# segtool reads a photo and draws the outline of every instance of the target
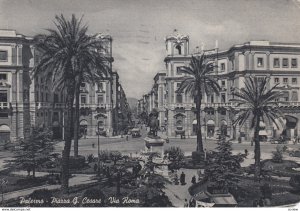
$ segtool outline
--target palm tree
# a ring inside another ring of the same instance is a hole
[[[77,68],[75,71],[75,108],[74,117],[75,115],[74,122],[74,157],[78,156],[78,144],[79,120],[80,118],[79,109],[80,85],[84,82],[87,82],[92,85],[99,84],[100,81],[108,77],[112,70],[109,67],[109,61],[105,54],[103,53],[105,50],[103,46],[103,42],[104,42],[98,34],[92,36],[88,36],[80,43],[81,47],[80,51],[81,57],[80,55]]]
[[[201,106],[203,95],[204,93],[209,94],[214,92],[218,94],[220,90],[220,86],[211,73],[213,72],[215,66],[213,61],[208,59],[206,55],[203,52],[200,56],[196,57],[192,56],[191,61],[189,66],[184,66],[180,68],[180,71],[186,74],[188,74],[181,79],[183,80],[180,86],[176,92],[181,93],[184,91],[187,95],[188,92],[194,98],[196,105],[197,131],[197,151],[204,153],[202,138],[201,123]]]
[[[74,125],[73,120],[73,107],[76,84],[76,80],[78,76],[78,71],[83,68],[85,63],[88,61],[96,63],[95,57],[89,58],[93,53],[87,50],[97,45],[92,42],[89,42],[90,37],[86,34],[88,27],[81,24],[82,19],[78,20],[73,14],[71,20],[66,20],[63,15],[55,16],[55,20],[54,23],[57,29],[47,29],[48,34],[36,35],[35,40],[37,49],[41,52],[40,60],[33,71],[35,76],[44,77],[50,82],[51,82],[53,91],[57,91],[60,89],[66,93],[66,118],[64,134],[64,141],[65,143],[62,155],[62,185],[61,187],[64,192],[68,191],[69,183],[69,161],[72,137],[72,129]]]
[[[232,124],[243,126],[247,120],[250,120],[251,124],[250,126],[252,130],[254,127],[254,137],[255,147],[254,151],[255,155],[255,179],[259,178],[260,174],[260,159],[261,155],[260,146],[259,136],[260,124],[261,121],[265,122],[266,120],[270,123],[274,123],[278,127],[279,127],[278,123],[282,124],[281,118],[282,114],[278,102],[276,102],[282,94],[282,93],[275,90],[277,85],[273,86],[272,88],[268,89],[269,85],[269,79],[266,77],[259,81],[258,78],[250,76],[245,82],[245,88],[237,89],[233,92],[233,96],[239,97],[231,100],[236,103],[234,107],[238,108],[237,113],[237,117]]]

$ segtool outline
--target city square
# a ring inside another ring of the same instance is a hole
[[[1,207],[48,207],[52,208],[73,207],[179,207],[190,208],[230,207],[247,208],[265,207],[298,209],[300,202],[300,47],[299,0],[261,2],[257,0],[251,1],[224,1],[164,0],[160,3],[134,0],[89,0],[83,3],[79,0],[50,1],[43,4],[35,0],[0,0],[0,73],[0,183]]]

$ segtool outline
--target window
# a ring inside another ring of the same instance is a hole
[[[81,104],[86,104],[87,103],[86,96],[87,95],[81,95],[81,99],[80,97],[81,101]]]
[[[290,66],[288,64],[288,59],[287,58],[283,58],[282,63],[282,67],[288,68],[286,67]]]
[[[294,91],[292,92],[291,101],[298,101],[298,92],[297,91]]]
[[[181,67],[176,67],[176,74],[178,75],[182,74],[181,69]]]
[[[226,115],[226,109],[222,109],[220,113],[222,114],[220,115]]]
[[[279,58],[274,58],[273,65],[274,68],[279,68],[280,66],[280,62]]]
[[[3,81],[7,81],[7,74],[3,73],[0,73],[0,80]]]
[[[263,58],[259,57],[258,59],[257,57],[257,67],[263,67],[264,63],[263,65]]]
[[[46,98],[45,101],[48,102],[48,93],[46,93],[46,97],[45,95]]]
[[[81,88],[85,88],[86,86],[86,84],[85,83],[81,83],[80,86]]]
[[[45,101],[44,100],[44,94],[45,93],[41,92],[41,102]]]
[[[181,55],[181,47],[182,46],[178,45],[175,47],[177,50],[178,55]]]
[[[103,90],[103,83],[101,81],[98,85],[98,90]]]
[[[279,78],[274,78],[274,81],[276,84],[279,83]]]
[[[291,63],[291,67],[293,68],[297,68],[297,59],[296,58],[292,58]]]
[[[287,101],[285,102],[289,101],[289,92],[283,92],[283,101]]]
[[[0,53],[0,61],[7,61],[8,59],[8,52],[6,51],[1,50]]]
[[[221,63],[221,71],[225,71],[225,63]]]
[[[225,93],[222,93],[221,96],[221,103],[225,103],[226,101],[226,97]]]
[[[292,78],[292,84],[297,84],[297,78]]]
[[[178,103],[182,103],[183,99],[181,94],[177,94],[176,99],[177,104]]]
[[[225,83],[226,84],[224,79],[223,81],[222,79],[221,83],[221,87],[225,87]]]
[[[288,83],[288,78],[283,78],[283,83],[286,84]]]
[[[213,102],[214,104],[214,95],[211,95],[210,99],[212,104]]]
[[[98,104],[100,104],[104,103],[104,96],[103,95],[99,95],[98,94],[97,99]]]
[[[208,115],[214,115],[214,110],[213,109],[209,109],[207,112]]]
[[[0,102],[8,102],[7,93],[8,92],[2,92],[4,91],[0,92]]]
[[[54,103],[55,103],[59,102],[58,95],[56,94],[54,94]]]

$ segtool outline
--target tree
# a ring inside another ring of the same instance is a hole
[[[225,135],[219,135],[218,142],[217,151],[209,155],[208,164],[205,169],[205,176],[215,187],[220,188],[225,188],[227,189],[235,185],[237,181],[236,176],[241,168],[240,164],[243,160],[244,156],[241,154],[236,155],[232,155],[232,151],[231,142],[226,139]]]
[[[64,192],[68,191],[69,183],[69,161],[72,137],[72,130],[74,125],[73,112],[73,107],[76,82],[76,77],[78,77],[78,69],[83,66],[83,62],[89,55],[85,48],[86,40],[90,38],[86,34],[87,30],[87,26],[81,27],[81,18],[79,21],[73,14],[71,20],[66,20],[64,16],[60,15],[61,16],[55,16],[55,29],[47,29],[48,34],[42,34],[35,36],[35,41],[37,49],[41,52],[40,60],[33,70],[34,76],[43,77],[49,82],[51,83],[53,91],[60,91],[65,93],[66,97],[66,117],[64,135],[64,141],[65,143],[62,155],[62,185],[61,187]]]
[[[168,159],[174,164],[172,165],[176,167],[174,168],[180,168],[179,163],[181,161],[184,159],[184,152],[178,147],[170,147],[169,149],[165,150],[164,154],[168,156]]]
[[[114,163],[115,166],[117,162],[117,161],[122,159],[122,156],[121,152],[117,151],[111,151],[110,154],[110,158]]]
[[[279,127],[278,123],[282,124],[281,115],[282,117],[282,112],[277,101],[281,97],[282,93],[275,90],[277,86],[276,85],[268,89],[269,85],[269,79],[266,77],[259,81],[258,78],[250,76],[245,82],[245,88],[238,89],[232,94],[238,98],[231,100],[236,103],[234,107],[238,108],[237,113],[237,117],[232,124],[238,124],[242,127],[248,119],[251,123],[249,128],[254,129],[254,138],[255,147],[254,151],[255,155],[255,179],[259,179],[261,169],[260,160],[261,155],[260,146],[259,136],[260,124],[258,124],[262,121],[270,121],[268,122],[273,123],[278,127]]]
[[[29,177],[31,170],[33,173],[33,177],[35,177],[36,168],[39,167],[47,161],[49,161],[51,157],[50,155],[54,148],[52,138],[52,131],[46,128],[47,129],[34,128],[28,140],[21,140],[19,148],[17,148],[15,152],[14,159],[9,161],[9,166],[12,166],[18,169],[22,169],[27,171]]]
[[[92,36],[85,35],[85,39],[82,39],[80,43],[77,43],[80,45],[77,53],[78,55],[78,63],[75,70],[75,108],[74,115],[75,119],[74,124],[74,156],[77,157],[78,155],[78,149],[79,127],[79,118],[80,120],[79,107],[80,87],[83,82],[87,82],[94,85],[99,84],[100,80],[108,77],[111,72],[109,66],[109,60],[103,52],[105,52],[104,42],[100,35],[97,34]],[[85,34],[87,30],[87,26],[83,26],[80,32]]]
[[[204,92],[208,95],[212,93],[216,93],[219,94],[220,89],[219,85],[212,74],[214,69],[214,61],[210,60],[203,52],[200,57],[195,57],[193,55],[189,66],[184,66],[180,68],[181,72],[188,75],[182,78],[182,82],[177,90],[177,93],[183,93],[181,92],[189,93],[193,97],[196,104],[197,128],[197,151],[204,153],[202,138],[201,123],[201,105]]]

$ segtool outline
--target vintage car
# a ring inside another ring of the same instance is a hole
[[[133,138],[141,137],[140,129],[138,128],[134,128],[131,130],[131,134]]]

